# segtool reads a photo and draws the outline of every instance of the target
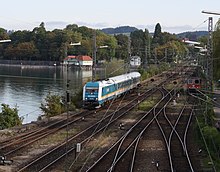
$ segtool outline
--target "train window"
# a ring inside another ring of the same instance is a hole
[[[192,84],[192,79],[189,79],[188,82],[190,84]]]
[[[86,91],[86,92],[91,94],[99,92],[98,91],[98,89],[93,89],[95,88],[91,89],[87,88]]]
[[[201,82],[197,79],[195,79],[195,84],[199,84]]]

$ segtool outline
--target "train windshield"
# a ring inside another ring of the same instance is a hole
[[[86,88],[86,93],[92,94],[97,93],[98,93],[98,88]]]
[[[190,79],[188,79],[188,84],[192,84],[192,80]]]

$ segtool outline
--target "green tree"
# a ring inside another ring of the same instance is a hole
[[[9,35],[8,35],[6,30],[2,28],[0,28],[0,40],[2,40],[9,39]]]
[[[213,55],[214,63],[213,62],[214,69],[213,71],[214,77],[217,81],[218,80],[220,79],[220,68],[219,70],[220,62],[220,20],[218,20],[217,24],[216,22],[215,30],[213,34]]]
[[[46,96],[45,101],[45,103],[41,103],[40,109],[43,111],[47,119],[49,120],[50,117],[61,114],[62,113],[64,108],[61,99],[62,101],[61,96],[57,95],[51,95],[50,93]]]
[[[154,47],[157,47],[157,45],[162,45],[163,44],[162,35],[161,26],[158,22],[155,27],[155,29],[153,37],[152,43]]]
[[[145,46],[145,32],[144,34],[143,30],[139,30],[135,31],[130,34],[131,40],[131,55],[137,55],[142,56],[144,54]]]
[[[9,36],[6,30],[2,28],[0,28],[0,40],[4,40],[9,39]],[[0,44],[0,58],[2,58],[4,54],[4,50],[6,45],[2,44]]]
[[[49,59],[48,56],[48,40],[46,39],[47,31],[46,31],[44,23],[42,22],[39,27],[35,27],[32,32],[32,37],[31,39],[35,42],[35,46],[36,46],[40,53],[40,56],[36,57],[39,58],[36,60],[45,60]]]
[[[77,31],[78,27],[78,25],[74,24],[70,24],[66,26],[65,30],[72,31],[74,32]]]
[[[117,41],[117,46],[115,51],[115,55],[117,59],[126,59],[128,56],[128,36],[121,34],[117,34],[119,35],[115,35],[115,37]]]
[[[2,108],[2,112],[0,114],[0,129],[4,129],[12,127],[19,125],[23,124],[22,123],[22,119],[20,117],[19,119],[18,113],[18,109],[16,108],[10,108],[9,105],[5,104],[1,104]]]
[[[10,38],[12,41],[11,43],[14,45],[19,44],[17,43],[29,42],[31,41],[31,37],[32,35],[30,31],[25,31],[27,30],[22,31],[18,30],[20,31],[16,31],[11,34],[10,33]]]

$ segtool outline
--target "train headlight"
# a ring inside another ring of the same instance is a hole
[[[98,98],[95,99],[98,100]]]

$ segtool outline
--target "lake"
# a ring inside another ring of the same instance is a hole
[[[28,123],[32,121],[36,121],[39,115],[43,114],[42,113],[39,107],[49,93],[53,94],[57,94],[65,96],[67,79],[68,77],[70,81],[70,92],[73,94],[80,89],[82,89],[83,84],[92,76],[92,71],[88,71],[78,70],[70,68],[69,67],[68,71],[66,67],[45,67],[23,66],[0,66],[0,104],[4,103],[10,105],[11,108],[18,107],[19,116],[24,118],[23,124]]]

